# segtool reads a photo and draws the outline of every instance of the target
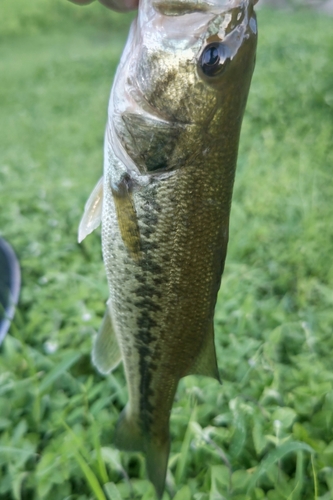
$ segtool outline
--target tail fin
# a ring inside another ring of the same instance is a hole
[[[120,415],[115,429],[115,433],[114,442],[116,447],[122,450],[127,451],[145,451],[145,441],[142,432],[140,428],[139,421],[135,421],[135,419],[128,416],[128,406],[126,406]]]
[[[168,431],[166,434],[167,438],[162,437],[154,437],[144,434],[140,428],[139,422],[135,422],[134,418],[128,418],[127,408],[125,408],[118,421],[115,431],[115,446],[121,450],[130,451],[140,451],[144,453],[146,457],[146,466],[149,479],[154,485],[158,499],[162,498],[164,490],[170,446]]]
[[[146,463],[148,476],[150,480],[153,484],[155,488],[158,499],[161,500],[164,492],[167,469],[169,453],[170,449],[170,441],[168,438],[165,442],[161,443],[152,441],[148,444],[146,452]]]

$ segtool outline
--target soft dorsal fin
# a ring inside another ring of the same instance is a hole
[[[103,194],[103,178],[102,176],[94,188],[88,200],[85,205],[84,213],[81,220],[79,227],[78,234],[78,242],[81,243],[88,234],[89,234],[100,225],[101,221],[102,210]]]
[[[107,374],[117,367],[121,360],[121,354],[116,336],[113,329],[111,316],[110,314],[109,307],[107,306],[102,323],[94,343],[92,354],[92,361],[100,373]]]
[[[214,327],[213,323],[212,323],[207,334],[205,338],[200,352],[198,356],[194,362],[192,366],[186,375],[200,375],[209,376],[215,379],[221,383],[217,362],[216,355],[214,340]]]

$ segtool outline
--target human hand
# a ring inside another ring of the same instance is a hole
[[[101,3],[107,7],[111,9],[119,12],[123,12],[137,9],[139,0],[97,0]],[[74,3],[80,5],[86,5],[91,3],[95,0],[68,0]]]

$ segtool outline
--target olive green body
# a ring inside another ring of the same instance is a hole
[[[133,107],[117,110],[117,100],[121,100],[124,79],[118,74],[111,99],[116,104],[111,106],[105,149],[104,192],[102,223],[103,253],[110,290],[109,306],[114,330],[120,346],[129,392],[129,402],[116,430],[116,445],[123,449],[145,451],[147,459],[148,472],[160,497],[163,490],[169,446],[169,417],[179,379],[188,374],[197,373],[218,378],[213,335],[213,316],[227,249],[229,218],[241,124],[254,65],[256,34],[247,27],[227,70],[221,77],[212,80],[199,73],[198,58],[174,61],[178,57],[176,48],[146,52],[138,71],[140,91],[144,93],[147,114],[133,111]],[[165,55],[163,71],[155,63]],[[150,114],[152,108],[158,110],[157,118]],[[153,88],[145,88],[150,79]]]

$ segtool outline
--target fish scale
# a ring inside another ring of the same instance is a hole
[[[108,278],[113,287],[110,294],[111,304],[111,314],[121,347],[124,351],[125,370],[129,367],[127,378],[130,386],[132,380],[137,380],[139,391],[138,406],[156,414],[151,419],[150,432],[154,434],[154,425],[160,428],[162,420],[166,426],[169,417],[170,407],[179,378],[188,373],[199,353],[212,318],[227,241],[225,226],[216,226],[216,217],[223,217],[221,193],[229,191],[231,197],[232,179],[228,187],[214,183],[216,169],[210,162],[210,175],[206,175],[194,165],[189,167],[179,175],[163,180],[158,190],[147,187],[147,193],[142,189],[133,195],[140,230],[142,254],[137,264],[122,253],[123,242],[120,231],[117,236],[110,233],[108,224],[103,224],[104,259],[113,263],[107,269]],[[151,406],[149,393],[159,387],[164,388],[165,369],[175,374],[169,400],[162,397]],[[146,236],[140,221],[150,219],[149,232]],[[145,200],[154,198],[157,207],[152,208]],[[111,195],[108,211],[114,210]],[[164,207],[173,207],[164,210],[160,208],[162,202]],[[183,197],[190,191],[191,197]],[[125,340],[123,332],[129,332]],[[143,415],[138,408],[135,413]],[[132,369],[137,366],[137,373]],[[109,188],[105,185],[104,192]],[[128,356],[129,350],[133,356]]]
[[[129,400],[119,419],[115,432],[115,443],[120,449],[145,452],[147,471],[160,499],[163,493],[170,445],[169,420],[174,397],[180,378],[190,374],[207,375],[219,380],[214,341],[213,317],[227,250],[230,209],[241,125],[254,66],[257,35],[256,21],[253,9],[255,0],[172,0],[159,1],[144,0],[140,3],[138,17],[134,22],[118,68],[110,98],[108,123],[105,138],[104,174],[87,203],[79,231],[80,241],[102,221],[102,247],[110,294],[106,314],[94,344],[93,361],[101,373],[109,373],[122,359],[129,392]]]

